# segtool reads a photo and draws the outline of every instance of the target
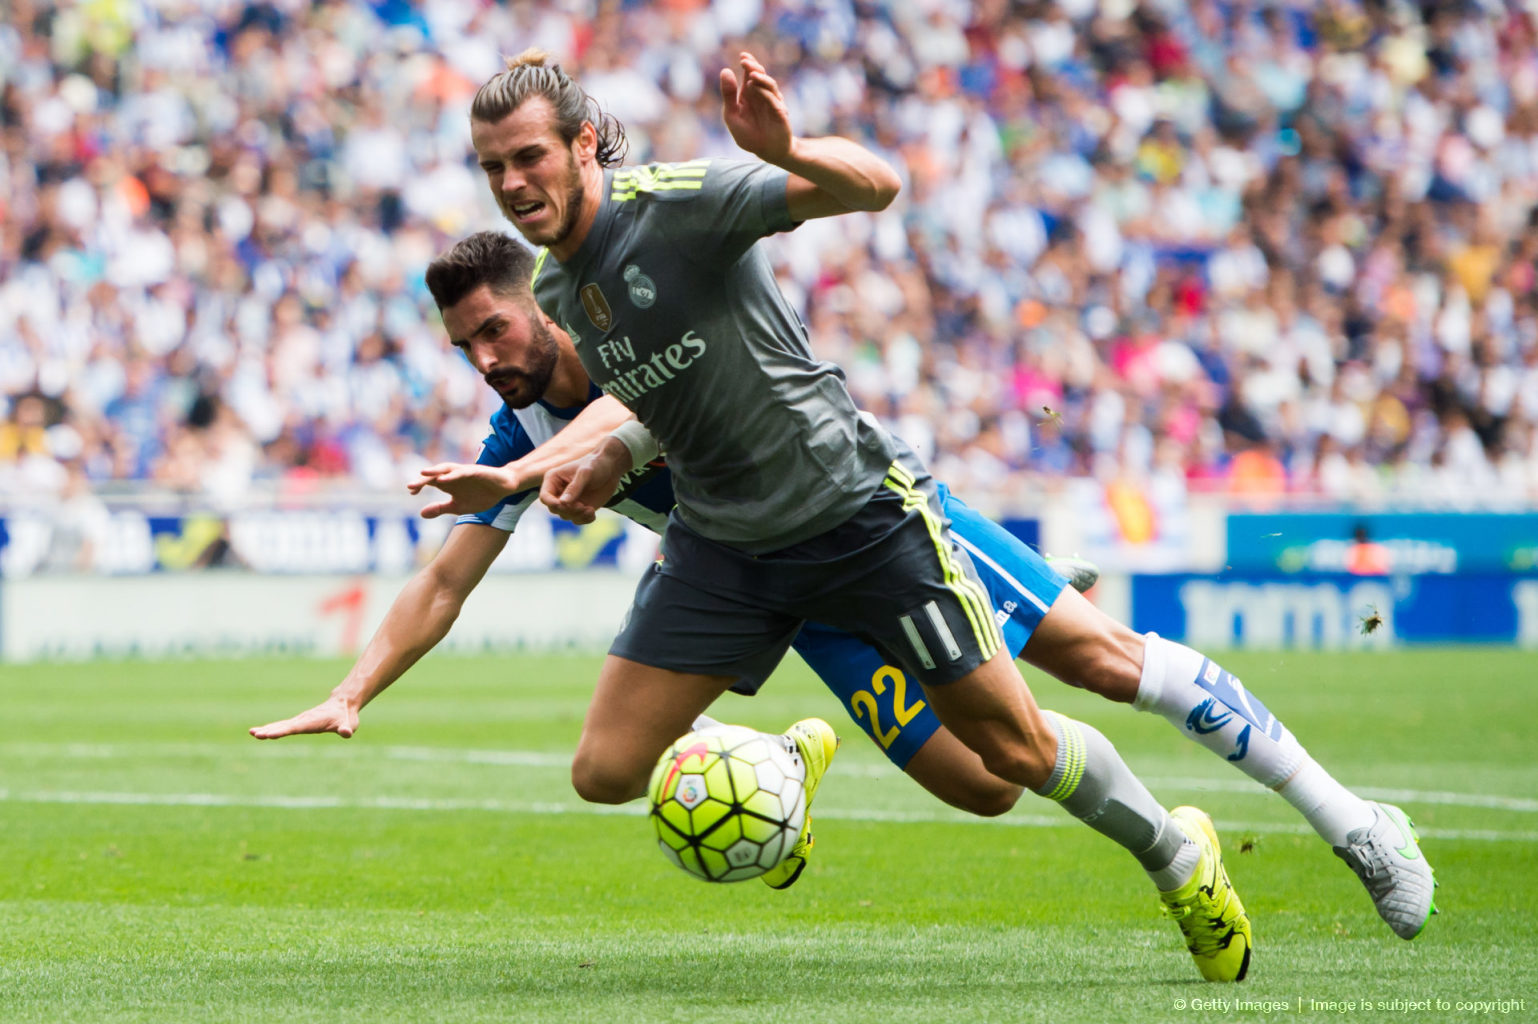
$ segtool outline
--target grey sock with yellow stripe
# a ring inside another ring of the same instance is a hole
[[[1200,851],[1125,764],[1115,748],[1097,729],[1051,711],[1043,711],[1058,740],[1057,760],[1052,775],[1037,793],[1061,804],[1066,811],[1131,852],[1162,891],[1175,890],[1192,876],[1200,856]]]

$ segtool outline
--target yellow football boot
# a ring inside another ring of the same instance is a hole
[[[814,843],[811,827],[810,805],[822,777],[831,763],[840,742],[829,723],[816,717],[795,722],[784,734],[795,742],[805,769],[803,784],[807,809],[800,834],[791,851],[781,863],[761,876],[765,884],[775,889],[786,889],[797,881],[805,867]]]
[[[1160,894],[1165,915],[1175,919],[1203,977],[1210,981],[1240,981],[1246,976],[1251,957],[1252,938],[1250,921],[1223,865],[1220,844],[1210,816],[1195,807],[1181,806],[1170,812],[1171,817],[1200,849],[1201,855],[1192,878],[1178,889]]]

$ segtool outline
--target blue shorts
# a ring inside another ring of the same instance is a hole
[[[804,624],[792,645],[895,765],[902,769],[940,726],[917,681],[888,663],[872,646],[849,634],[809,620]],[[940,485],[939,494],[953,540],[968,554],[991,599],[1007,651],[1016,656],[1067,583],[1038,553],[1006,530],[975,511]]]

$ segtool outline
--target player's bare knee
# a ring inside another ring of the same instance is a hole
[[[584,756],[580,750],[573,762],[571,774],[573,786],[579,796],[587,802],[603,804],[618,804],[626,802],[642,794],[645,787],[645,780],[626,770],[622,766],[596,758]]]

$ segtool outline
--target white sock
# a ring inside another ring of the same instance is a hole
[[[1333,846],[1343,844],[1346,832],[1373,821],[1372,808],[1331,777],[1307,752],[1288,729],[1231,674],[1195,650],[1150,633],[1145,636],[1144,664],[1134,708],[1159,714],[1184,735],[1200,743],[1266,787],[1275,790],[1302,813],[1319,835]]]
[[[1370,804],[1353,794],[1332,777],[1312,758],[1305,754],[1304,762],[1292,779],[1275,790],[1305,817],[1318,834],[1334,847],[1344,846],[1349,832],[1373,821],[1373,811]]]
[[[1177,851],[1175,857],[1167,867],[1157,870],[1147,870],[1148,875],[1161,892],[1171,892],[1181,887],[1193,876],[1200,858],[1200,848],[1187,838]],[[1171,819],[1166,819],[1168,828],[1180,829]]]
[[[805,779],[805,765],[799,748],[794,739],[787,734],[757,733],[766,739],[778,744],[790,755],[793,763],[799,770],[798,778]],[[699,732],[721,727],[725,724],[705,714],[700,714],[693,722],[690,732]]]

